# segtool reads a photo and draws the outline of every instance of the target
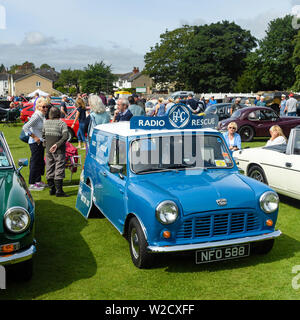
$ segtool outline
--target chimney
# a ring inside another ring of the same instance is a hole
[[[133,69],[133,73],[135,74],[139,73],[139,68],[135,67]]]

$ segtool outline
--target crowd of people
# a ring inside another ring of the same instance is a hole
[[[52,105],[50,97],[37,97],[34,102],[35,104],[35,111],[27,123],[24,124],[23,129],[24,133],[29,137],[28,144],[31,152],[29,172],[29,190],[41,191],[48,186],[50,195],[55,195],[58,197],[64,197],[68,196],[63,190],[63,180],[65,177],[66,153],[66,145],[68,138],[68,128],[65,122],[61,120],[65,115],[64,110],[67,114],[65,107],[66,99],[62,99],[60,109]],[[90,95],[87,101],[90,108],[90,112],[87,116],[86,109],[86,103],[82,97],[78,96],[75,103],[76,110],[76,114],[72,128],[78,119],[79,122],[79,129],[77,134],[78,140],[78,148],[86,149],[94,126],[101,123],[108,123],[110,120],[110,115],[106,112],[106,108],[101,99],[98,95]],[[41,180],[46,170],[46,183]]]
[[[49,188],[49,194],[59,197],[64,197],[68,196],[63,190],[63,180],[65,176],[66,143],[68,138],[68,129],[66,123],[60,119],[67,116],[67,98],[63,97],[61,103],[60,108],[54,107],[51,103],[50,96],[44,98],[37,95],[34,99],[34,105],[35,111],[33,115],[23,127],[24,132],[29,136],[28,142],[31,153],[30,163],[29,186],[29,190],[43,190],[47,185]],[[96,125],[111,122],[128,121],[134,116],[148,116],[159,117],[164,116],[173,105],[180,102],[188,106],[193,114],[198,114],[204,111],[207,106],[218,103],[213,97],[207,100],[203,98],[198,100],[191,95],[183,99],[174,100],[170,97],[167,101],[160,97],[154,105],[151,101],[141,98],[137,95],[133,94],[127,98],[120,98],[116,100],[110,95],[107,101],[105,96],[97,95],[93,95],[88,96],[79,94],[75,102],[76,114],[72,127],[79,121],[79,128],[77,133],[78,143],[78,148],[87,150],[93,129]],[[236,122],[230,122],[223,136],[231,152],[242,148],[241,143],[241,138],[237,131],[238,128]],[[267,143],[267,146],[278,144],[285,144],[287,140],[279,126],[276,125],[270,128],[270,138]],[[295,115],[295,101],[298,102],[291,94],[287,100],[285,95],[282,95],[282,101],[280,107],[280,113],[291,116]],[[265,106],[264,96],[257,96],[253,103],[246,101],[249,105]],[[236,98],[231,109],[231,113],[240,107],[241,98]],[[42,182],[42,177],[46,169],[46,183]],[[86,106],[89,106],[91,112],[87,113]],[[16,103],[12,102],[11,108],[16,107]],[[225,95],[224,102],[229,100]],[[106,112],[106,106],[111,110]],[[147,108],[151,111],[146,112]],[[151,109],[149,104],[151,102]]]

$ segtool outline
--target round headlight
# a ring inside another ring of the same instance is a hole
[[[172,201],[163,201],[157,206],[156,211],[156,217],[160,223],[165,224],[170,224],[174,222],[177,219],[178,215],[178,208],[176,204]]]
[[[260,200],[260,206],[263,211],[267,213],[271,213],[277,210],[278,208],[279,203],[279,199],[278,195],[274,192],[268,191],[261,195]]]
[[[5,226],[10,232],[17,233],[21,233],[25,231],[29,226],[31,221],[29,213],[23,208],[19,207],[15,207],[8,209],[4,216],[4,222]]]

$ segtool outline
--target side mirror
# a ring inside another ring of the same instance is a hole
[[[26,158],[21,158],[23,159],[19,159],[18,164],[19,168],[20,167],[28,166],[28,159]]]
[[[28,159],[26,158],[22,158],[24,159],[19,159],[18,164],[19,167],[17,171],[20,172],[21,170],[24,166],[28,166]]]
[[[121,173],[123,170],[123,166],[119,165],[110,165],[110,172],[113,173]]]
[[[123,181],[124,177],[122,173],[124,169],[124,166],[120,165],[110,165],[110,172],[113,173],[118,173],[120,178],[121,178]]]

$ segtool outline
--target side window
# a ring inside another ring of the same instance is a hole
[[[293,154],[298,155],[300,155],[300,130],[297,130],[295,136],[295,140]]]
[[[113,138],[111,145],[111,147],[109,157],[109,166],[121,166],[120,171],[123,175],[127,175],[127,160],[126,145],[125,141],[117,139],[118,138]]]
[[[261,112],[261,120],[269,121],[273,119],[276,119],[277,117],[277,116],[272,110],[264,111],[266,110],[262,111]]]
[[[248,119],[248,120],[253,121],[258,121],[260,117],[260,111],[254,111],[250,113],[249,112]]]
[[[102,134],[102,132],[95,130],[90,142],[89,148],[89,152],[92,158],[96,161],[101,165],[107,164],[108,162],[108,155],[109,137],[106,135]]]

